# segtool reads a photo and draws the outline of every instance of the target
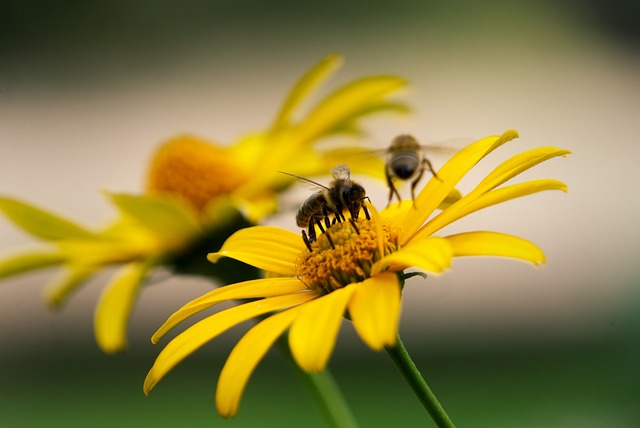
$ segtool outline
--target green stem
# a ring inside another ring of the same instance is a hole
[[[396,346],[384,348],[411,387],[416,395],[439,428],[451,428],[455,426],[429,387],[408,353],[398,334]]]
[[[302,380],[312,393],[333,428],[357,428],[358,426],[353,415],[350,410],[343,395],[328,368],[319,373],[308,373],[299,368],[292,356],[285,335],[278,340],[278,345],[283,354],[287,357],[288,362],[293,365]]]

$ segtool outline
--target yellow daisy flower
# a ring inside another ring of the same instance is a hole
[[[294,86],[267,130],[244,137],[233,144],[223,147],[194,136],[180,136],[162,145],[152,157],[147,180],[147,193],[143,195],[107,194],[119,213],[118,219],[104,229],[90,230],[64,218],[14,198],[0,196],[0,210],[18,227],[49,244],[48,248],[9,255],[0,261],[0,279],[39,268],[61,265],[61,274],[48,286],[45,298],[51,306],[60,306],[75,288],[106,265],[121,264],[121,268],[105,288],[95,311],[95,336],[100,347],[109,354],[126,348],[126,327],[140,287],[153,267],[168,266],[179,272],[202,274],[233,282],[257,277],[257,269],[225,267],[212,269],[205,256],[208,251],[202,244],[219,245],[234,231],[253,224],[277,209],[276,195],[296,180],[276,171],[283,170],[297,174],[312,175],[324,172],[335,159],[335,152],[318,147],[318,141],[331,135],[362,133],[359,120],[376,112],[404,112],[407,106],[388,97],[407,85],[404,79],[389,75],[368,76],[349,82],[330,93],[301,114],[301,105],[341,64],[340,56],[330,55],[314,66]],[[372,166],[361,161],[361,172],[372,172]]]
[[[298,234],[276,227],[258,226],[241,230],[232,235],[218,252],[209,255],[209,260],[215,262],[224,257],[232,258],[278,275],[273,277],[237,283],[211,292],[187,304],[171,316],[151,339],[155,343],[172,328],[189,317],[221,302],[236,299],[253,300],[214,314],[196,323],[169,342],[157,358],[144,383],[144,392],[148,393],[173,367],[205,343],[234,326],[255,317],[265,317],[242,337],[230,354],[218,380],[216,398],[217,410],[226,417],[236,415],[242,393],[253,370],[277,338],[289,329],[289,343],[294,359],[301,368],[309,372],[322,372],[331,356],[342,320],[346,313],[363,341],[374,350],[395,346],[398,335],[402,287],[408,274],[403,271],[412,267],[437,275],[449,267],[453,256],[496,256],[520,259],[537,265],[544,262],[544,253],[531,242],[518,237],[495,232],[479,231],[439,237],[433,235],[443,227],[472,212],[518,197],[545,190],[567,190],[561,181],[545,179],[498,187],[522,172],[550,158],[567,155],[569,151],[551,147],[544,147],[524,152],[499,165],[469,193],[436,214],[437,209],[464,175],[487,154],[517,136],[516,131],[508,131],[500,136],[487,137],[468,146],[452,157],[425,186],[415,200],[393,205],[378,213],[369,203],[370,221],[361,215],[355,224],[348,221],[336,222],[314,241],[310,252]]]

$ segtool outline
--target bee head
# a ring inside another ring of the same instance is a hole
[[[341,196],[343,201],[350,213],[353,218],[357,220],[360,209],[362,206],[363,201],[366,197],[366,192],[364,188],[359,184],[353,183],[352,185],[343,189]]]

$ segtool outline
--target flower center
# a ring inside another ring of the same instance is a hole
[[[360,219],[356,222],[357,230],[348,220],[333,225],[311,245],[311,251],[303,251],[298,258],[296,265],[296,275],[313,290],[326,294],[353,283],[360,282],[370,277],[371,268],[373,264],[381,258],[378,237],[378,232],[374,220]],[[381,226],[384,256],[398,250],[398,230],[383,220]]]
[[[183,136],[171,140],[163,145],[157,150],[152,158],[147,183],[147,191],[152,192],[168,192],[180,195],[189,201],[199,210],[203,210],[207,203],[220,196],[230,194],[248,180],[248,175],[242,166],[225,149],[191,136]]]

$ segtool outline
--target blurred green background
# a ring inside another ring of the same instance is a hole
[[[0,193],[21,197],[94,226],[111,217],[98,189],[139,191],[149,155],[157,144],[183,131],[225,142],[268,124],[292,82],[315,62],[332,51],[345,54],[346,65],[329,87],[364,74],[395,73],[413,82],[407,98],[417,109],[410,119],[383,118],[372,122],[368,144],[382,148],[397,132],[411,132],[425,142],[481,137],[516,128],[523,138],[500,152],[488,167],[520,150],[548,144],[571,149],[575,155],[537,168],[526,177],[554,177],[569,183],[569,194],[540,194],[466,218],[451,230],[493,229],[529,238],[544,249],[549,262],[541,269],[505,260],[462,260],[442,277],[410,282],[405,291],[402,333],[407,347],[454,421],[462,427],[632,427],[640,425],[640,302],[638,257],[640,253],[639,202],[637,195],[640,124],[640,7],[638,1],[393,1],[303,3],[292,1],[74,2],[6,1],[0,7]],[[261,364],[249,384],[237,419],[222,421],[214,410],[213,397],[220,366],[241,331],[233,331],[209,345],[177,368],[146,399],[141,384],[159,348],[148,343],[151,333],[176,307],[210,289],[210,284],[193,279],[159,280],[145,289],[132,320],[130,352],[114,357],[102,356],[92,340],[92,309],[104,278],[93,280],[60,313],[50,313],[39,299],[48,271],[2,282],[0,295],[0,427],[124,426],[327,426],[303,386],[275,351]],[[425,426],[426,415],[387,357],[367,350],[346,323],[330,366],[362,427]],[[1,220],[0,251],[5,252],[33,241]],[[385,204],[385,189],[369,190],[376,204]],[[292,229],[291,212],[272,221]]]

